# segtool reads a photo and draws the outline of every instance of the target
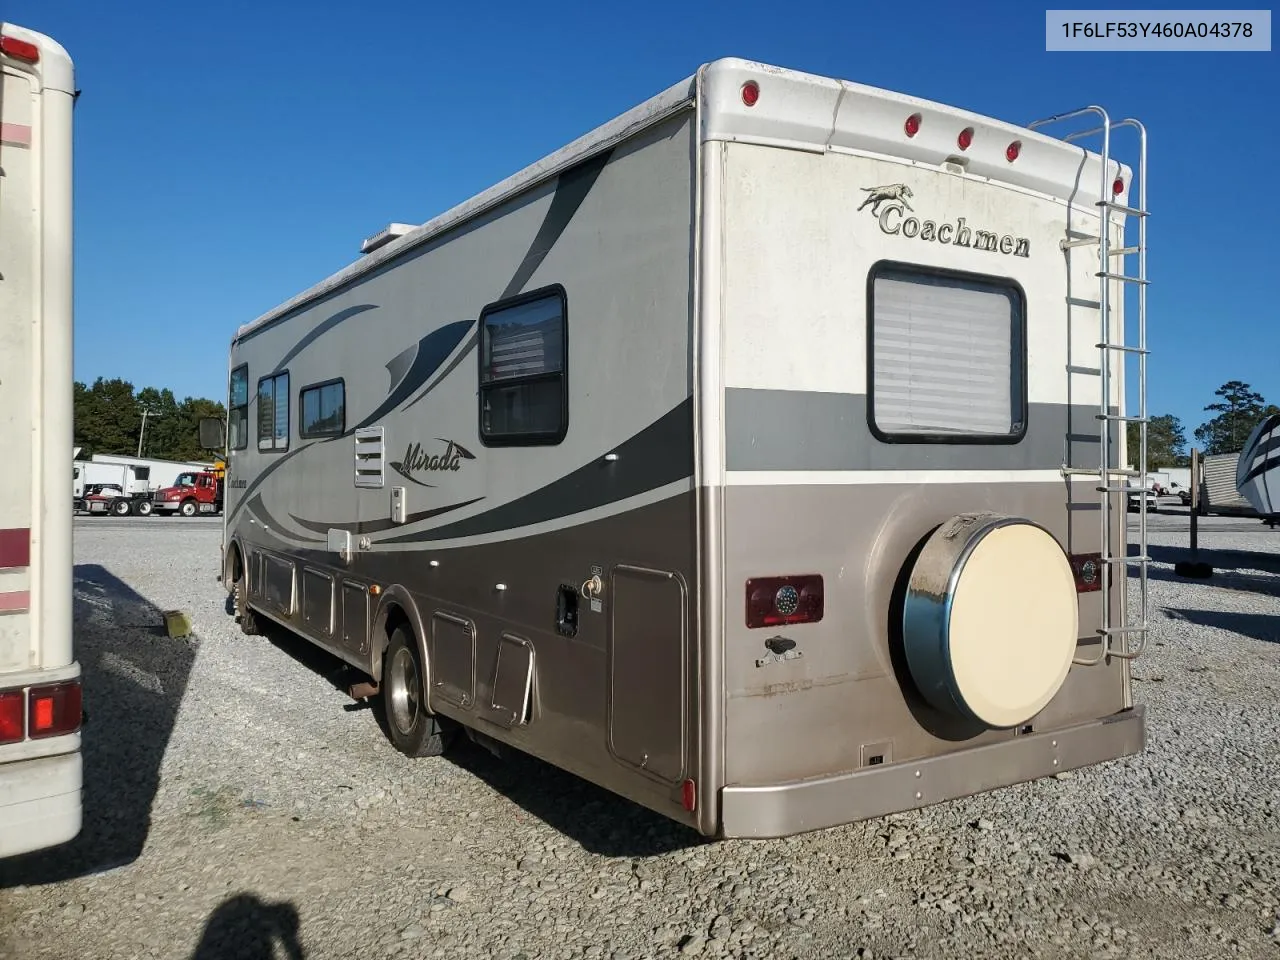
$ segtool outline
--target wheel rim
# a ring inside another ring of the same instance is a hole
[[[419,712],[419,693],[420,685],[416,663],[411,651],[402,647],[397,651],[388,671],[389,680],[387,693],[390,704],[392,721],[400,733],[407,734],[414,728]]]

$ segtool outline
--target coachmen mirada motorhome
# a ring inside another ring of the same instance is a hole
[[[74,652],[72,629],[72,512],[67,497],[72,433],[73,236],[72,135],[75,94],[73,64],[65,50],[51,38],[4,21],[0,26],[0,264],[0,446],[6,457],[0,504],[0,858],[53,847],[78,835],[82,822],[81,669]]]
[[[896,93],[735,59],[721,60],[422,227],[393,226],[367,241],[359,261],[235,332],[229,355],[228,492],[222,571],[246,633],[276,620],[365,673],[352,694],[380,700],[393,745],[410,756],[440,753],[461,730],[484,744],[519,748],[716,838],[786,835],[914,808],[1142,751],[1144,712],[1132,702],[1129,669],[1145,632],[1145,514],[1137,557],[1126,556],[1125,489],[1147,466],[1124,464],[1123,425],[1145,429],[1145,213],[1130,206],[1133,170],[1111,159],[1112,134],[1127,129],[1145,168],[1145,129],[1092,107],[1021,127]],[[1138,351],[1140,413],[1125,415],[1123,357]],[[1138,284],[1138,345],[1124,342],[1122,284]],[[1128,219],[1139,220],[1137,249],[1122,246]],[[1129,568],[1139,573],[1136,604],[1124,592]]]

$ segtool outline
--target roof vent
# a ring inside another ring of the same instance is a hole
[[[367,254],[385,245],[415,229],[413,225],[401,223],[391,223],[384,229],[364,240],[361,245],[361,254]]]

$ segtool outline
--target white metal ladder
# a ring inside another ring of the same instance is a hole
[[[1098,302],[1069,299],[1069,306],[1097,307],[1100,316],[1099,369],[1071,366],[1068,372],[1095,375],[1100,378],[1100,455],[1098,468],[1071,467],[1064,461],[1063,474],[1096,476],[1101,500],[1101,650],[1095,659],[1074,658],[1073,663],[1091,667],[1111,657],[1132,660],[1144,652],[1148,634],[1148,556],[1147,503],[1148,488],[1146,375],[1147,371],[1146,306],[1147,279],[1146,252],[1147,133],[1145,127],[1133,117],[1113,123],[1105,110],[1098,106],[1088,106],[1027,124],[1031,130],[1090,114],[1100,117],[1100,126],[1069,134],[1061,139],[1070,142],[1101,134],[1101,177],[1098,207],[1099,235],[1083,234],[1071,229],[1061,244],[1069,259],[1073,248],[1099,245]],[[1120,127],[1132,127],[1138,132],[1140,151],[1138,169],[1139,200],[1136,208],[1112,201],[1112,180],[1120,172],[1111,173],[1111,133]],[[1138,356],[1138,415],[1112,414],[1110,403],[1113,358],[1122,364],[1126,355]],[[1123,321],[1113,343],[1109,300],[1110,286],[1116,282],[1138,285],[1137,345],[1126,345]],[[1129,556],[1126,533],[1117,533],[1113,512],[1116,494],[1127,508],[1128,479],[1136,479],[1141,497],[1138,554]],[[1122,622],[1112,624],[1111,582],[1113,569],[1120,569],[1121,590],[1127,586],[1129,566],[1137,566],[1139,577],[1139,609],[1134,617],[1126,596],[1121,598]],[[1114,211],[1138,218],[1137,246],[1110,246],[1111,215]],[[1120,468],[1125,432],[1121,424],[1138,423],[1141,441],[1138,470]],[[1138,257],[1137,276],[1125,274],[1124,260],[1132,254]],[[1114,450],[1113,424],[1121,446]],[[1136,647],[1130,647],[1130,638],[1137,638]]]

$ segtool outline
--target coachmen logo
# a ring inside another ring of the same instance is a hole
[[[420,443],[415,442],[408,447],[402,461],[389,463],[396,472],[413,483],[426,487],[434,486],[418,479],[412,474],[424,471],[435,472],[445,471],[454,472],[460,469],[462,459],[474,460],[476,456],[454,441],[436,438],[438,442],[445,444],[445,449],[441,453],[430,454],[425,451]]]
[[[883,233],[902,236],[1020,257],[1029,257],[1029,239],[1001,233],[969,226],[963,216],[952,222],[938,222],[906,215],[915,212],[907,200],[915,195],[905,183],[872,187],[862,188],[868,195],[858,208],[859,212],[869,206]]]

